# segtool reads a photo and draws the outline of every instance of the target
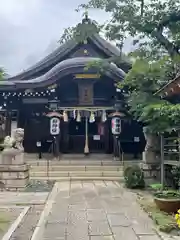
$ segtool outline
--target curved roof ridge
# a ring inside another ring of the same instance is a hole
[[[102,59],[101,58],[89,57],[74,57],[76,58],[71,58],[64,60],[57,64],[51,69],[48,72],[41,76],[33,79],[27,80],[23,80],[24,84],[26,82],[35,82],[40,80],[40,81],[45,78],[48,78],[55,74],[56,74],[56,70],[60,69],[64,70],[73,66],[77,67],[82,66],[86,66],[87,63],[94,61],[102,61]],[[109,65],[111,68],[111,69],[116,71],[120,73],[121,73],[122,76],[125,76],[125,72],[121,69],[119,68],[114,64],[109,63]],[[22,80],[16,80],[15,83],[20,82],[22,82]]]
[[[79,44],[73,39],[70,40],[58,47],[47,56],[42,59],[35,64],[24,71],[14,76],[13,76],[6,79],[13,81],[19,79],[23,80],[26,79],[30,79],[35,78],[36,73],[40,72],[44,70],[49,67],[49,68],[54,65],[54,66],[59,62],[71,51]],[[105,54],[110,57],[115,56],[120,56],[120,49],[119,49],[115,46],[114,46],[108,41],[103,38],[97,33],[96,33],[88,38],[102,51],[104,51]]]
[[[28,87],[29,89],[32,84],[38,84],[34,87],[39,87],[38,83],[39,84],[47,82],[55,82],[58,74],[58,77],[62,77],[68,74],[69,74],[68,69],[79,69],[77,68],[83,69],[87,64],[88,63],[94,61],[101,61],[104,59],[92,57],[76,57],[74,58],[70,58],[63,61],[57,64],[51,69],[48,72],[41,76],[33,79],[21,80],[22,79],[11,81],[9,80],[1,81],[0,89],[2,85],[2,87],[7,87],[11,86],[15,88],[21,87],[23,84],[24,88]],[[108,74],[112,76],[116,76],[116,78],[121,79],[123,79],[125,75],[125,72],[114,64],[109,63],[109,67],[105,73],[106,75]]]

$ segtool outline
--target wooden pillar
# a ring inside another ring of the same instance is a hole
[[[120,157],[120,152],[118,138],[117,136],[113,136],[113,150],[114,148],[113,152],[114,156],[116,159]]]
[[[105,153],[107,153],[107,154],[111,152],[110,147],[110,128],[108,119],[105,123],[104,121],[104,139],[105,149]]]
[[[60,132],[58,136],[58,141],[59,151],[59,155],[62,151],[62,130],[63,128],[62,119],[60,119]]]
[[[18,111],[17,114],[17,128],[24,128],[25,126],[27,114],[28,113],[24,110],[26,109],[21,106]]]
[[[20,117],[20,110],[18,110],[17,113],[17,128],[21,128],[21,124],[20,119],[21,115]]]
[[[54,156],[55,158],[59,158],[59,135],[58,135],[54,137]]]
[[[5,128],[5,134],[6,136],[10,136],[11,134],[11,124],[12,118],[11,111],[7,109],[6,113]]]
[[[63,153],[68,153],[69,149],[69,124],[68,122],[64,122],[63,120],[62,128],[63,126],[62,133],[62,142],[61,140],[62,145],[61,148]]]

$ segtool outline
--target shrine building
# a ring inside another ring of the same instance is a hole
[[[23,71],[16,75],[2,81],[0,85],[1,123],[1,133],[5,127],[5,135],[10,135],[11,131],[13,117],[16,116],[17,127],[24,128],[24,148],[26,153],[37,153],[37,144],[40,144],[42,152],[48,152],[51,146],[53,139],[50,127],[50,119],[55,116],[60,120],[60,130],[56,139],[60,153],[103,153],[112,154],[114,149],[113,142],[113,137],[111,131],[111,117],[116,111],[121,116],[122,122],[120,139],[122,151],[126,154],[138,155],[143,152],[145,143],[142,127],[128,115],[125,99],[126,92],[122,90],[117,91],[117,83],[123,80],[126,74],[131,67],[129,62],[123,61],[116,65],[110,62],[104,71],[100,72],[94,67],[87,68],[87,65],[95,61],[108,59],[111,57],[118,57],[122,54],[119,49],[102,38],[98,33],[95,33],[82,42],[77,42],[75,39],[69,40],[43,59],[31,67]],[[94,24],[89,18],[84,18],[81,24]]]

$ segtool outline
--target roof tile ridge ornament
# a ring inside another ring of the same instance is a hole
[[[86,11],[85,14],[85,19],[88,20],[89,19],[88,16],[88,11]]]
[[[87,24],[91,23],[91,21],[88,14],[88,11],[85,11],[84,16],[84,18],[82,20],[82,24]]]

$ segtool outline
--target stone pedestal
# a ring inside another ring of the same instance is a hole
[[[148,151],[144,151],[142,154],[142,156],[143,162],[149,164],[157,162],[156,161],[156,156],[154,152]]]
[[[1,164],[6,165],[21,165],[25,163],[24,158],[24,152],[22,152],[18,150],[15,149],[11,150],[7,149],[9,150],[6,150],[2,151],[0,158],[0,166]]]
[[[10,150],[3,151],[0,157],[0,188],[2,188],[10,190],[20,190],[24,189],[27,185],[29,181],[29,169],[28,165],[24,162],[24,153],[20,151],[16,150],[13,149],[12,153]],[[16,155],[12,154],[16,151]]]

